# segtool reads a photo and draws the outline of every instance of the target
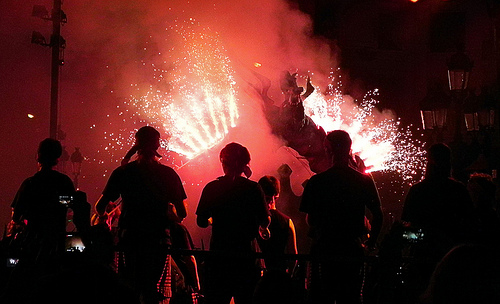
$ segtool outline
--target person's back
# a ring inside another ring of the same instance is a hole
[[[179,176],[170,168],[159,163],[157,150],[160,146],[160,133],[152,127],[146,126],[139,129],[135,135],[136,143],[127,154],[121,166],[113,171],[99,200],[96,204],[96,210],[99,217],[98,222],[103,222],[107,220],[106,207],[110,202],[122,197],[122,208],[119,220],[119,245],[125,256],[125,262],[119,270],[122,275],[135,289],[145,303],[157,303],[159,299],[157,284],[161,276],[167,254],[165,250],[169,242],[168,228],[169,220],[167,215],[169,202],[174,205],[178,216],[181,220],[187,216],[184,201],[186,195]],[[138,160],[128,164],[128,159],[137,152]]]
[[[66,231],[66,214],[68,205],[63,203],[69,203],[75,191],[72,181],[69,177],[53,169],[62,153],[62,149],[61,145],[58,141],[51,139],[46,139],[40,143],[38,151],[38,161],[40,165],[40,170],[33,176],[25,180],[18,191],[12,204],[13,212],[12,220],[16,223],[21,224],[27,221],[26,234],[32,241],[34,240],[41,245],[46,246],[42,240],[51,241],[50,247],[60,247],[60,240],[63,239]],[[46,250],[55,250],[56,248],[50,249],[46,248]]]
[[[472,207],[468,192],[463,184],[450,178],[438,179],[428,178],[413,186],[408,193],[405,203],[402,220],[409,222],[415,227],[441,234],[444,234],[451,239],[458,241],[466,233],[464,223],[466,217],[472,216]]]
[[[29,294],[39,279],[51,273],[57,272],[63,263],[64,246],[66,231],[66,215],[70,202],[75,194],[75,190],[71,179],[67,176],[54,170],[62,153],[62,147],[59,141],[48,138],[40,142],[37,159],[39,166],[39,171],[33,176],[26,179],[19,189],[12,203],[12,220],[11,225],[14,229],[9,232],[12,243],[8,250],[10,255],[15,258],[19,258],[19,262],[14,269],[2,300],[9,303],[15,301],[20,303],[29,302]]]
[[[365,227],[365,208],[369,209],[373,216],[372,227],[369,238],[365,243],[366,247],[373,248],[376,243],[382,224],[382,214],[378,192],[371,177],[355,170],[349,166],[351,142],[348,132],[337,130],[329,133],[325,142],[326,151],[332,158],[333,167],[312,177],[306,184],[299,209],[307,214],[307,220],[310,227],[310,237],[314,240],[310,250],[313,257],[311,280],[311,295],[312,303],[323,303],[328,301],[340,303],[360,303],[361,280],[360,276],[364,253],[362,235],[366,234]]]
[[[178,176],[173,169],[157,162],[147,163],[143,163],[135,161],[116,169],[103,193],[119,193],[122,199],[122,206],[119,224],[120,229],[127,229],[136,231],[141,234],[164,230],[168,225],[167,212],[168,202],[184,197],[181,187],[166,187],[166,185],[176,185],[181,184]]]
[[[303,200],[306,202],[312,200],[316,202],[313,206],[309,207],[305,204],[302,206],[303,210],[316,215],[315,223],[311,230],[311,235],[314,242],[313,246],[323,248],[328,251],[328,247],[333,249],[336,243],[351,242],[361,237],[366,233],[364,221],[365,211],[365,206],[374,207],[379,203],[377,199],[378,195],[371,178],[349,167],[334,167],[328,170],[312,177],[308,183],[308,190],[304,193]]]
[[[28,224],[27,229],[41,233],[59,233],[64,234],[66,227],[66,217],[67,207],[60,203],[60,197],[73,195],[74,189],[71,181],[69,177],[63,174],[53,170],[41,170],[31,177],[24,181],[13,203],[14,213],[14,219],[26,219]]]
[[[406,222],[409,222],[414,229],[421,228],[427,236],[427,240],[437,244],[446,245],[441,249],[443,256],[454,245],[467,240],[468,235],[472,234],[474,228],[473,207],[471,199],[465,185],[455,180],[450,177],[451,163],[451,152],[447,146],[442,144],[435,144],[429,150],[427,170],[425,179],[411,187],[405,200],[403,211],[401,219]]]
[[[198,216],[203,216],[205,211],[208,211],[213,220],[212,227],[212,234],[210,250],[219,250],[253,252],[252,241],[257,237],[259,217],[266,214],[259,205],[254,203],[262,200],[262,196],[261,191],[257,183],[240,176],[235,178],[234,180],[228,177],[221,177],[216,180],[208,183],[203,192],[197,211]]]
[[[406,297],[415,299],[423,290],[437,262],[454,246],[467,241],[475,234],[475,225],[473,205],[465,185],[451,178],[451,150],[447,145],[440,143],[431,146],[428,151],[427,158],[426,174],[424,180],[412,186],[408,192],[404,204],[401,219],[410,230],[420,230],[421,239],[411,245],[411,251],[414,259],[407,267],[407,277],[406,281],[407,287]]]
[[[269,224],[269,215],[261,187],[255,182],[242,177],[243,172],[248,177],[252,174],[248,165],[250,161],[250,155],[247,149],[238,143],[229,143],[220,151],[220,158],[224,176],[207,184],[203,190],[196,212],[198,227],[205,228],[212,224],[212,230],[210,250],[214,253],[208,257],[205,262],[207,279],[204,292],[206,303],[213,304],[230,303],[232,297],[236,303],[251,303],[254,290],[259,274],[252,248],[253,242],[258,235],[260,229],[266,229]]]

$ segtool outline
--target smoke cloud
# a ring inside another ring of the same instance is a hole
[[[182,50],[182,37],[172,34],[171,29],[183,24],[197,28],[193,33],[212,33],[223,47],[234,75],[240,117],[235,128],[231,129],[224,141],[192,160],[183,160],[175,164],[181,177],[185,182],[188,196],[189,212],[187,224],[197,241],[205,234],[196,227],[194,213],[201,190],[208,181],[221,175],[218,153],[226,143],[233,141],[246,145],[251,154],[252,179],[256,180],[265,174],[277,175],[276,169],[284,162],[292,167],[293,188],[298,195],[302,191],[301,183],[311,175],[306,163],[289,149],[282,147],[283,143],[270,133],[269,126],[262,114],[261,101],[250,84],[259,83],[249,71],[254,69],[272,80],[272,85],[269,96],[278,104],[283,101],[279,87],[279,75],[283,70],[298,71],[302,75],[311,75],[314,85],[321,87],[328,85],[330,72],[337,67],[337,54],[332,43],[312,34],[312,19],[285,1],[277,0],[208,1],[204,0],[165,1],[145,0],[111,0],[107,1],[82,0],[64,2],[63,7],[69,22],[62,27],[62,34],[68,43],[65,52],[65,65],[61,70],[60,93],[60,124],[67,136],[63,142],[70,154],[74,147],[80,147],[86,159],[83,165],[80,189],[87,192],[91,205],[97,200],[109,175],[130,145],[126,137],[116,141],[116,134],[133,134],[140,126],[150,123],[147,117],[139,117],[123,104],[133,96],[139,96],[152,87],[162,92],[173,91],[170,77],[176,73],[176,63],[191,59]],[[1,35],[14,41],[7,50],[14,61],[21,57],[15,55],[19,47],[30,47],[30,55],[22,58],[23,70],[32,70],[32,79],[46,79],[46,81],[34,81],[29,89],[43,101],[34,110],[42,113],[36,126],[26,126],[27,130],[37,129],[28,142],[13,137],[13,141],[30,148],[34,156],[36,144],[48,135],[48,104],[50,88],[49,81],[49,52],[26,42],[32,30],[43,30],[48,38],[50,23],[30,18],[31,7],[35,4],[44,4],[50,10],[51,4],[48,0],[43,3],[38,1],[8,2],[5,9],[13,15],[3,21]],[[34,173],[35,165],[16,171],[15,181],[19,181]],[[14,90],[21,91],[20,81],[26,72],[20,71],[12,74]],[[12,189],[1,196],[13,198],[17,186],[9,185]],[[25,112],[30,107],[17,105],[15,111]],[[157,66],[163,70],[164,79],[159,82]],[[3,218],[8,218],[8,203],[4,203]],[[7,96],[13,100],[16,96],[11,92]],[[46,65],[34,64],[44,60]],[[113,137],[115,145],[108,145]],[[165,157],[164,164],[172,159]],[[32,102],[27,97],[25,103]]]

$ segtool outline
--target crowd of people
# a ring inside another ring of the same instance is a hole
[[[278,169],[279,177],[267,175],[252,181],[249,149],[238,143],[229,143],[219,152],[223,175],[204,186],[195,214],[197,226],[211,229],[210,249],[206,252],[195,251],[189,231],[182,223],[187,214],[185,201],[187,197],[181,179],[173,169],[159,162],[160,132],[147,125],[136,132],[134,144],[118,168],[112,172],[93,211],[84,192],[76,191],[70,178],[54,169],[62,150],[60,141],[45,138],[39,145],[38,154],[39,171],[23,182],[12,203],[12,220],[2,242],[1,255],[7,262],[1,273],[0,302],[5,303],[31,303],[45,301],[56,303],[206,303],[210,304],[315,303],[500,303],[500,273],[498,254],[500,235],[500,221],[496,207],[496,187],[491,175],[473,174],[466,185],[451,178],[451,149],[444,144],[436,144],[429,148],[425,179],[411,187],[406,196],[401,219],[394,224],[386,235],[381,235],[383,216],[379,194],[373,178],[359,167],[351,154],[351,138],[347,132],[340,130],[329,132],[323,144],[330,163],[329,169],[314,175],[305,183],[302,197],[291,195],[289,179],[292,170],[286,164]],[[307,231],[278,205],[285,199],[294,200],[307,225]],[[306,233],[311,245],[306,255],[298,254],[298,244],[303,244]],[[74,228],[68,233],[68,215]]]

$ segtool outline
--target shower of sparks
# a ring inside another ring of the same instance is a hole
[[[141,93],[132,95],[126,103],[127,112],[142,124],[147,123],[157,128],[164,134],[169,135],[161,142],[162,149],[175,152],[189,159],[193,158],[221,142],[231,128],[235,127],[239,116],[237,104],[237,91],[230,60],[216,33],[207,28],[203,28],[195,20],[191,19],[186,22],[175,21],[173,25],[166,28],[165,44],[169,45],[168,52],[160,53],[155,58],[161,58],[160,62],[150,63],[154,76],[154,82],[145,88],[135,84],[131,84]],[[121,133],[114,137],[116,145],[133,142],[133,132]]]
[[[339,129],[345,130],[351,135],[353,143],[352,148],[353,154],[357,154],[365,163],[368,172],[381,171],[394,171],[401,175],[404,180],[414,182],[421,179],[421,173],[424,166],[425,154],[423,143],[412,139],[411,129],[401,130],[399,121],[389,113],[379,113],[375,107],[378,102],[377,98],[378,90],[371,91],[366,94],[361,102],[355,104],[341,93],[341,82],[333,83],[335,77],[331,76],[332,82],[329,86],[326,95],[317,90],[304,101],[305,113],[312,118],[315,123],[327,132]]]
[[[163,135],[160,154],[166,155],[165,151],[173,151],[188,159],[192,159],[221,142],[231,129],[236,126],[239,116],[238,110],[237,87],[231,62],[217,34],[210,29],[203,27],[193,19],[184,22],[174,21],[172,25],[166,28],[164,44],[146,42],[145,53],[152,44],[155,55],[140,61],[143,66],[152,72],[153,80],[147,84],[131,84],[132,89],[136,91],[123,105],[117,107],[123,122],[132,122],[139,127],[148,124],[158,128]],[[368,92],[361,102],[355,103],[347,96],[342,94],[342,84],[338,77],[334,77],[332,72],[326,94],[317,88],[304,102],[306,114],[327,132],[332,130],[343,129],[351,135],[353,142],[352,150],[365,162],[369,172],[380,172],[389,171],[398,173],[405,181],[414,182],[419,180],[424,166],[424,156],[423,143],[413,140],[411,130],[401,130],[399,121],[391,113],[381,113],[376,109],[378,90]],[[124,128],[104,134],[109,144],[103,149],[113,155],[123,156],[128,148],[132,146],[136,129]],[[165,47],[166,52],[157,52],[160,45]],[[261,63],[254,63],[258,68]]]

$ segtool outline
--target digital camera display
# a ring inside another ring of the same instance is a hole
[[[60,197],[59,195],[59,201],[61,204],[66,205],[70,204],[73,199],[73,196],[65,196],[61,195]]]
[[[407,230],[403,232],[403,238],[410,242],[416,242],[420,241],[424,239],[424,233],[421,228],[417,230]]]
[[[85,248],[85,246],[80,236],[71,234],[67,234],[66,237],[65,244],[65,248],[66,252],[83,252]]]
[[[19,260],[18,258],[7,258],[6,265],[8,267],[14,267],[18,264]]]

